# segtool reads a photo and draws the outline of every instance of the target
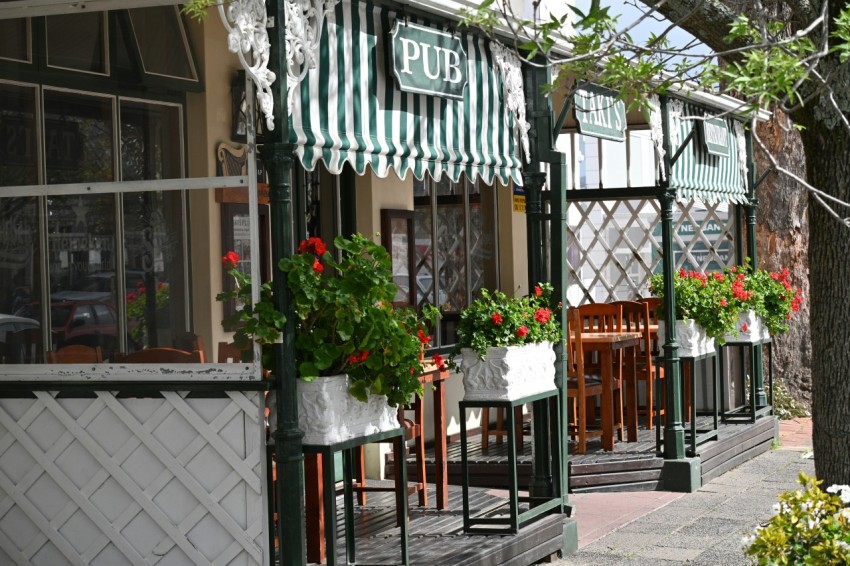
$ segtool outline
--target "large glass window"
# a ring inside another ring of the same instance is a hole
[[[31,62],[31,57],[29,23],[28,19],[22,18],[18,19],[0,20],[0,59],[5,59],[23,62]]]
[[[443,314],[434,344],[440,346],[452,344],[456,339],[455,331],[460,311],[484,288],[498,288],[497,240],[495,227],[496,205],[495,188],[464,180],[454,183],[444,177],[438,184],[429,179],[414,182],[414,199],[415,207],[414,226],[416,255],[415,276],[419,307],[429,304],[438,306]]]
[[[162,6],[129,10],[131,22],[140,53],[143,66],[146,73],[196,81],[197,76],[189,53],[188,46],[176,6]]]
[[[184,199],[181,191],[153,191],[143,192],[51,195],[47,197],[0,198],[0,328],[4,336],[0,357],[3,363],[43,363],[44,352],[75,344],[100,347],[106,360],[118,351],[130,351],[155,346],[174,346],[175,337],[187,328]],[[2,150],[7,158],[0,168],[0,187],[37,184],[40,169],[49,184],[147,180],[180,177],[183,168],[181,106],[52,89],[41,90],[42,119],[36,115],[38,88],[0,83],[0,97],[9,102],[2,107],[0,130],[7,134]],[[38,138],[45,140],[42,160],[36,150]],[[121,140],[119,177],[119,165],[115,142]],[[46,289],[41,288],[42,273],[46,275]],[[39,251],[42,240],[46,243],[46,254]]]

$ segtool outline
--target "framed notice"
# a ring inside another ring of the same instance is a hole
[[[390,209],[381,209],[381,234],[382,244],[388,251],[391,257],[392,265],[393,280],[397,287],[397,291],[394,303],[399,306],[415,306],[416,302],[415,293],[415,286],[412,280],[414,269],[415,253],[414,242],[413,211]]]

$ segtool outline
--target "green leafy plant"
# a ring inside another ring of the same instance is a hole
[[[811,417],[811,414],[805,406],[792,397],[786,384],[781,380],[777,379],[774,385],[772,403],[775,415],[781,420],[788,420],[800,417]]]
[[[461,348],[470,348],[483,357],[488,347],[510,346],[547,341],[556,342],[561,337],[560,326],[553,316],[551,301],[553,287],[548,284],[538,284],[529,296],[521,297],[509,297],[500,291],[490,291],[482,288],[480,297],[460,312],[460,319],[457,329],[457,342],[454,353],[459,353]]]
[[[748,257],[742,266],[727,268],[726,272],[732,283],[733,297],[737,311],[753,310],[762,320],[772,335],[782,334],[788,330],[788,320],[792,318],[793,313],[799,311],[802,304],[801,290],[792,286],[789,280],[790,273],[787,268],[777,272],[772,272],[761,269],[752,269]]]
[[[417,377],[423,370],[423,349],[430,341],[427,324],[439,315],[435,308],[427,307],[420,316],[414,309],[393,306],[397,289],[392,279],[391,258],[384,248],[358,233],[349,238],[337,237],[333,244],[342,257],[337,261],[320,238],[310,238],[301,242],[296,255],[280,260],[278,267],[285,275],[292,295],[296,324],[295,355],[299,378],[310,381],[319,376],[347,373],[351,379],[350,395],[365,402],[369,393],[386,395],[392,407],[409,402],[413,394],[422,395],[422,387]],[[261,288],[261,300],[254,306],[251,302],[251,278],[235,269],[239,257],[230,251],[221,259],[238,284],[234,291],[220,294],[218,300],[240,299],[246,307],[224,320],[225,326],[237,326],[235,340],[238,347],[248,347],[253,341],[266,346],[278,340],[285,321],[284,315],[273,308],[271,284],[265,282]],[[269,363],[267,346],[264,350],[264,366]],[[434,362],[439,366],[443,365],[442,359],[435,355]]]
[[[766,524],[756,527],[753,533],[742,540],[744,551],[760,565],[844,565],[850,562],[850,485],[834,485],[822,491],[820,487],[822,482],[801,472],[798,481],[803,489],[783,493],[774,507],[775,514]]]
[[[714,338],[722,343],[724,335],[733,330],[738,311],[732,303],[732,293],[726,277],[722,272],[709,274],[691,270],[680,269],[674,276],[673,284],[675,296],[675,319],[692,319],[704,329],[708,337]],[[663,274],[654,274],[650,280],[650,292],[663,299],[664,295]],[[666,320],[663,304],[659,309],[659,317]]]

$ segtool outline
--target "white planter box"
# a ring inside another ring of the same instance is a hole
[[[357,437],[395,429],[400,426],[397,415],[397,409],[389,406],[385,395],[370,395],[368,402],[364,403],[349,394],[349,375],[320,376],[311,382],[297,379],[299,422],[299,427],[305,434],[302,443],[313,445],[322,445],[333,444]]]
[[[694,357],[715,352],[715,342],[713,338],[708,338],[705,333],[704,329],[692,319],[676,319],[676,340],[678,347],[678,355],[681,357]],[[666,337],[665,332],[666,330],[665,321],[658,321],[658,333],[659,341],[662,345],[666,344]]]
[[[738,314],[738,320],[735,325],[735,331],[724,336],[725,341],[730,342],[758,342],[769,334],[761,319],[757,317],[754,311],[746,311]]]
[[[482,360],[474,350],[465,348],[461,350],[462,360],[463,383],[465,391],[464,400],[468,401],[491,400],[513,400],[530,395],[555,390],[555,356],[552,343],[542,342],[515,346],[489,348]]]

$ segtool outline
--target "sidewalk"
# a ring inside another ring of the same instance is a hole
[[[741,550],[741,538],[759,523],[770,518],[779,493],[797,487],[796,479],[800,471],[814,475],[814,460],[805,457],[811,450],[811,418],[780,422],[780,447],[741,465],[690,494],[663,492],[636,492],[581,494],[571,496],[579,531],[579,551],[557,563],[563,565],[616,566],[689,564],[698,565],[744,565],[750,563]]]

